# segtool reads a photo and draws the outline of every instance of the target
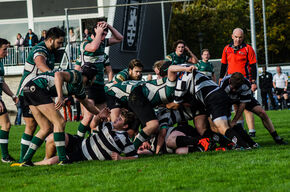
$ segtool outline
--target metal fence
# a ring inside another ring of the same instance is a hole
[[[8,53],[6,57],[2,59],[0,59],[4,65],[5,66],[11,66],[24,65],[29,53],[33,47],[15,47],[17,46],[8,48]],[[76,42],[69,45],[71,46],[72,60],[72,61],[76,61],[76,58],[77,60],[79,50],[80,42]],[[63,46],[62,51],[64,48]]]

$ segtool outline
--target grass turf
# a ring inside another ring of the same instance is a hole
[[[84,162],[61,166],[55,165],[51,166],[29,167],[11,167],[5,163],[0,163],[0,191],[79,191],[211,191],[289,191],[290,187],[290,145],[284,146],[277,146],[270,135],[263,126],[259,118],[255,116],[255,124],[257,132],[255,140],[263,147],[257,150],[195,153],[186,155],[163,155],[151,157],[146,157],[131,161],[106,161],[102,162],[98,161]],[[290,142],[290,111],[285,110],[283,111],[270,111],[268,114],[272,120],[279,135]],[[13,126],[11,129],[9,143],[9,151],[12,156],[18,158],[20,153],[20,139],[24,130],[24,126]],[[76,133],[78,123],[73,122],[69,122],[66,127],[66,131],[73,134]],[[33,161],[40,161],[44,156],[44,144],[34,156]]]

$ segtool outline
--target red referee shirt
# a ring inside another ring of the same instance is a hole
[[[233,44],[229,44],[224,48],[221,61],[222,64],[228,64],[228,67],[227,74],[231,74],[235,72],[239,72],[243,74],[245,78],[249,79],[250,77],[249,65],[255,64],[256,62],[256,57],[255,53],[253,49],[250,45],[246,44],[242,44],[240,49],[235,52],[233,48],[230,46]]]

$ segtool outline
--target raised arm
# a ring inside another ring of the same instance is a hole
[[[192,70],[196,70],[198,68],[193,65],[186,67],[178,65],[171,65],[168,69],[168,79],[171,81],[175,81],[176,79],[177,72],[192,72]]]
[[[85,48],[85,51],[91,52],[95,52],[99,47],[102,41],[102,37],[105,27],[106,29],[106,24],[104,23],[98,23],[97,26],[97,28],[94,28],[95,34],[96,34],[95,37],[91,38],[94,40],[91,42],[86,44],[84,50]]]
[[[198,63],[198,59],[187,46],[185,46],[185,50],[189,53],[190,57],[189,61],[188,59],[189,62],[194,64],[197,63]]]
[[[108,24],[107,25],[108,29],[111,31],[112,35],[111,39],[110,37],[109,40],[109,45],[114,45],[112,44],[120,43],[123,39],[123,35],[116,30],[115,28]]]

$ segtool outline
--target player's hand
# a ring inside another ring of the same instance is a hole
[[[110,112],[109,108],[106,107],[104,108],[100,111],[98,115],[100,119],[105,120],[103,119],[107,119],[108,115],[109,117]]]
[[[112,160],[113,160],[117,161],[115,160],[121,160],[122,158],[118,153],[114,152],[112,152],[111,156]]]
[[[166,103],[166,108],[170,109],[174,109],[175,110],[179,108],[179,104],[172,102],[167,104]]]
[[[146,142],[143,142],[141,146],[137,149],[141,151],[142,151],[146,149],[148,150],[151,149],[151,146],[148,141],[144,141]]]
[[[252,84],[251,87],[252,92],[255,92],[257,89],[257,85],[256,84]]]
[[[63,105],[65,101],[62,97],[58,97],[57,99],[57,103],[56,101],[55,106],[56,110],[60,110],[60,109]]]
[[[287,88],[284,88],[284,91],[287,92]]]
[[[192,70],[197,70],[197,67],[193,65],[192,65],[188,67],[186,67],[185,71],[188,72],[192,72]]]
[[[2,113],[4,111],[4,107],[1,101],[0,104],[0,112]]]
[[[19,101],[19,98],[17,96],[13,95],[12,98],[12,99],[16,105]]]
[[[191,51],[188,46],[185,46],[184,49],[186,52],[191,52]]]

